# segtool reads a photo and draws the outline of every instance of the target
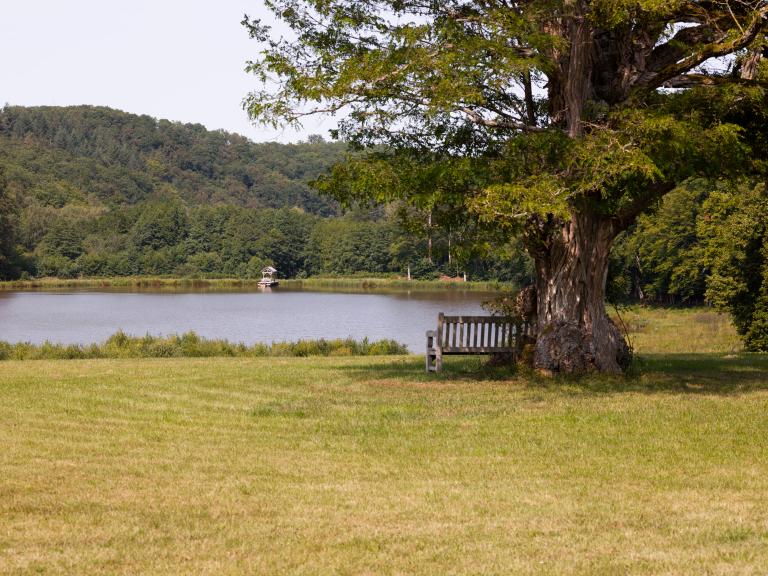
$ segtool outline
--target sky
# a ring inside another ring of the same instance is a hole
[[[257,58],[259,47],[240,23],[244,14],[274,22],[260,0],[0,0],[3,26],[0,36],[0,105],[100,105],[171,120],[204,124],[208,129],[221,129],[242,134],[256,141],[292,142],[305,139],[310,133],[327,136],[334,123],[332,119],[308,120],[300,131],[253,126],[242,107],[242,100],[249,92],[260,88],[260,82],[244,71],[246,60]]]

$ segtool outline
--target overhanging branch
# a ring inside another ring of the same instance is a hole
[[[648,188],[647,193],[633,200],[611,219],[613,221],[615,233],[618,233],[625,230],[634,223],[637,217],[659,200],[666,194],[674,189],[676,184],[672,182],[658,182]]]
[[[717,86],[725,84],[741,84],[747,86],[757,86],[768,87],[768,82],[749,78],[719,75],[698,74],[692,73],[672,78],[665,82],[661,87],[666,88],[688,88],[712,86]]]
[[[673,63],[658,70],[647,73],[642,76],[636,85],[636,89],[645,90],[657,88],[662,86],[671,79],[686,75],[691,70],[711,58],[717,58],[731,54],[751,44],[760,32],[768,26],[766,19],[768,15],[768,4],[764,6],[754,12],[748,25],[744,27],[739,35],[732,39],[724,39],[706,44],[697,49],[693,49],[692,53],[685,57],[678,59]]]
[[[491,128],[515,130],[531,132],[544,130],[540,127],[530,125],[524,122],[500,118],[488,119],[478,112],[469,107],[464,106],[457,109],[463,113],[475,124]]]

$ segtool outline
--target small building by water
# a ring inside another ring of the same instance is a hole
[[[273,266],[268,266],[262,269],[262,277],[258,284],[259,286],[268,287],[277,286],[279,282],[275,277],[277,271]]]

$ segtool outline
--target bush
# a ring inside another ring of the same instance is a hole
[[[415,279],[426,280],[433,280],[439,278],[441,274],[436,265],[425,258],[416,262],[411,265],[411,277]]]

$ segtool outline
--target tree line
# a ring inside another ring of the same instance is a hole
[[[3,277],[98,277],[136,275],[169,275],[189,277],[221,277],[258,278],[262,268],[270,264],[278,269],[281,277],[298,278],[320,275],[407,274],[409,269],[413,278],[431,279],[445,273],[462,274],[470,266],[475,279],[521,280],[517,269],[492,256],[464,263],[453,258],[454,268],[448,262],[446,236],[436,231],[432,239],[432,261],[428,259],[428,240],[414,235],[403,228],[396,219],[379,215],[374,211],[358,211],[337,217],[323,217],[294,208],[247,208],[233,205],[189,206],[178,200],[164,200],[104,209],[87,206],[67,206],[60,209],[21,212],[21,219],[13,223],[13,232],[3,236],[13,242],[4,251],[8,256]]]

